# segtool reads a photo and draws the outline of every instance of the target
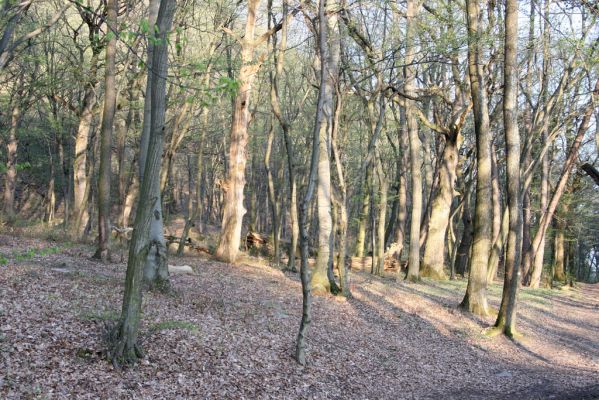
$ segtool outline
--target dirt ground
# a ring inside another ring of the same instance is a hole
[[[90,260],[91,247],[0,235],[0,378],[0,398],[11,399],[155,399],[484,399],[599,399],[599,285],[582,285],[570,290],[523,290],[520,295],[519,328],[524,337],[516,343],[501,337],[489,338],[484,334],[495,319],[475,319],[455,308],[465,290],[466,281],[412,284],[396,283],[393,276],[382,279],[363,273],[352,273],[353,298],[315,297],[308,343],[308,365],[300,368],[292,357],[301,310],[300,283],[296,274],[284,273],[256,262],[235,266],[190,257],[170,259],[169,264],[193,266],[196,275],[173,275],[174,294],[145,293],[142,338],[147,357],[135,367],[117,371],[103,357],[105,327],[119,318],[125,270],[124,263],[105,265]],[[500,285],[490,287],[490,304],[499,307]]]

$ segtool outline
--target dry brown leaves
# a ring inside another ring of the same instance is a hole
[[[502,338],[488,339],[483,333],[494,319],[472,319],[455,308],[464,290],[464,282],[410,285],[360,274],[353,274],[353,299],[346,301],[329,297],[315,298],[309,340],[308,367],[299,367],[291,357],[301,311],[301,292],[297,276],[257,265],[234,266],[191,258],[171,259],[170,263],[193,265],[198,275],[173,275],[175,295],[145,293],[142,340],[147,357],[135,367],[117,371],[103,358],[103,325],[119,317],[125,268],[123,264],[103,265],[89,260],[92,250],[82,247],[68,247],[55,254],[36,255],[0,268],[0,398],[15,399],[37,398],[168,399],[208,398],[221,399],[276,399],[519,398],[581,398],[599,393],[597,382],[599,363],[598,289],[589,286],[569,293],[523,292],[520,325],[525,337],[519,344]],[[57,244],[0,236],[0,253],[49,248]],[[491,303],[497,308],[499,288],[491,288]]]

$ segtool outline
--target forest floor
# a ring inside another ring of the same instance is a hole
[[[91,260],[92,247],[0,235],[0,366],[0,398],[179,399],[202,398],[225,399],[399,399],[599,399],[599,285],[581,285],[569,290],[523,290],[520,295],[519,327],[524,337],[516,343],[501,337],[489,338],[485,333],[495,319],[475,319],[456,308],[465,290],[466,281],[424,282],[420,284],[396,283],[392,276],[380,279],[365,273],[352,273],[352,299],[329,296],[314,298],[312,324],[308,336],[307,367],[299,367],[292,357],[301,310],[301,291],[297,274],[285,273],[257,262],[234,266],[193,257],[170,258],[169,264],[193,266],[196,275],[173,275],[174,294],[145,293],[143,309],[142,342],[147,356],[135,367],[117,370],[103,357],[105,327],[119,318],[125,270],[124,262],[105,265]],[[498,308],[501,285],[493,285],[489,291],[491,306]]]

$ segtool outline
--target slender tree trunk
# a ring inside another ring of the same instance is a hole
[[[410,230],[408,272],[406,279],[413,282],[420,280],[420,276],[419,272],[420,266],[420,230],[422,215],[423,200],[422,185],[422,144],[419,137],[418,130],[418,124],[415,113],[415,105],[413,100],[406,99],[406,114],[410,151],[411,184],[412,190],[412,202]],[[412,64],[416,54],[416,47],[414,43],[414,39],[416,35],[416,29],[414,20],[418,11],[416,1],[414,0],[407,0],[406,25],[406,49],[404,73],[405,79],[405,85],[404,90],[408,96],[414,96],[415,77],[416,73],[415,68]]]
[[[500,258],[504,251],[504,245],[507,239],[508,234],[509,230],[509,209],[505,206],[501,219],[501,229],[498,237],[494,240],[493,245],[489,259],[489,263],[487,275],[487,280],[488,284],[492,284],[496,277],[499,267]]]
[[[376,252],[377,258],[377,264],[375,268],[375,275],[384,276],[385,248],[385,223],[387,204],[387,196],[388,186],[387,181],[379,155],[376,161],[376,170],[379,183],[379,190],[380,194],[378,208],[378,219],[376,249],[373,248],[373,252]]]
[[[363,181],[360,212],[358,220],[358,227],[357,231],[356,244],[354,254],[357,257],[364,257],[364,251],[366,240],[366,231],[368,214],[370,199],[370,192],[367,181],[368,181],[368,173],[366,173],[364,183]]]
[[[338,233],[339,247],[338,251],[337,266],[339,273],[341,290],[344,297],[351,297],[351,293],[349,285],[349,273],[346,260],[347,252],[347,233],[348,223],[347,200],[347,189],[337,142],[338,135],[340,107],[341,102],[339,98],[337,105],[335,115],[335,123],[333,131],[331,143],[332,151],[335,162],[336,170],[341,197],[339,204],[339,212]]]
[[[472,252],[470,259],[470,264],[467,291],[461,305],[465,309],[476,315],[488,315],[488,309],[486,296],[487,278],[487,268],[491,245],[491,235],[492,211],[489,201],[492,197],[491,135],[489,124],[489,116],[485,73],[483,69],[481,31],[479,27],[480,6],[477,0],[467,0],[468,44],[468,67],[474,114],[474,120],[476,139],[476,163],[477,167],[476,184],[476,200],[474,218],[474,228]]]
[[[472,216],[471,209],[471,193],[470,188],[465,189],[462,214],[463,232],[456,254],[455,269],[458,274],[464,277],[469,263],[473,236]]]
[[[407,127],[405,115],[405,109],[401,108],[400,112],[399,127],[399,148],[400,156],[398,162],[399,179],[398,186],[398,209],[395,241],[397,245],[396,256],[397,260],[401,262],[401,257],[404,246],[407,215],[407,177],[409,145],[409,140],[407,136]],[[398,269],[398,274],[401,274],[401,266]]]
[[[21,99],[15,99],[15,104],[13,107],[11,118],[11,123],[6,147],[7,155],[5,185],[3,199],[3,211],[8,218],[13,218],[15,214],[15,197],[17,174],[17,145],[18,147],[17,133],[21,118],[21,110],[18,103]]]
[[[305,365],[306,361],[306,335],[311,322],[311,284],[310,272],[308,264],[309,252],[308,211],[313,197],[319,170],[319,160],[321,129],[322,121],[326,118],[324,114],[324,106],[327,88],[323,81],[327,70],[327,64],[325,60],[323,49],[327,50],[327,23],[325,9],[326,0],[319,0],[318,12],[319,18],[318,45],[321,50],[321,64],[320,69],[321,83],[319,91],[315,122],[313,131],[312,152],[310,168],[307,185],[306,193],[304,197],[299,210],[300,224],[300,236],[301,262],[300,273],[302,285],[302,317],[296,342],[295,360],[301,365]]]
[[[126,364],[135,363],[137,359],[143,355],[137,340],[141,316],[142,300],[142,280],[148,255],[156,245],[152,243],[151,227],[153,219],[162,217],[155,213],[157,207],[156,203],[160,203],[160,173],[165,110],[164,106],[167,65],[168,60],[167,55],[168,48],[165,36],[170,28],[176,5],[176,0],[162,0],[156,21],[157,37],[152,54],[152,69],[147,74],[157,73],[151,81],[152,110],[151,115],[151,131],[149,137],[140,196],[140,201],[137,210],[133,235],[130,246],[121,317],[119,322],[114,332],[114,340],[110,353],[114,364]]]
[[[54,160],[52,152],[52,148],[49,144],[48,148],[49,162],[49,178],[47,194],[47,204],[46,211],[44,219],[49,225],[53,224],[55,216],[56,203],[55,180],[55,174]]]
[[[518,35],[518,0],[506,0],[504,72],[504,91],[503,108],[507,162],[506,175],[507,196],[509,219],[509,230],[507,241],[504,282],[501,305],[495,325],[501,332],[510,337],[515,336],[517,294],[519,282],[518,271],[520,265],[522,225],[522,212],[520,192],[520,137],[518,129],[518,113],[517,109],[518,83],[517,43]]]
[[[132,212],[134,205],[136,199],[139,191],[139,176],[136,170],[136,166],[137,162],[135,157],[131,166],[130,180],[129,178],[130,183],[126,192],[121,214],[120,220],[120,224],[123,228],[129,226],[131,212]]]
[[[295,168],[295,159],[292,140],[290,136],[290,123],[283,114],[280,107],[279,92],[279,80],[283,72],[287,42],[288,22],[286,18],[282,22],[280,42],[279,40],[277,44],[277,37],[273,35],[273,54],[275,67],[274,72],[270,74],[271,80],[271,108],[281,127],[284,141],[287,158],[288,175],[290,196],[290,201],[289,208],[291,228],[291,241],[288,253],[288,264],[286,269],[296,272],[296,252],[298,244],[299,234],[299,224],[297,198],[297,188]],[[282,14],[287,16],[288,10],[288,0],[283,0],[283,7]],[[271,13],[270,18],[274,24],[274,16],[272,13],[272,0],[269,3]]]
[[[497,158],[495,145],[496,144],[492,143],[491,151],[492,173],[492,199],[493,209],[492,213],[493,219],[492,228],[492,232],[491,236],[493,245],[496,242],[501,232],[502,215],[501,198],[501,191],[499,181],[499,173],[497,163]]]
[[[267,146],[264,158],[264,165],[266,172],[268,184],[268,198],[272,215],[272,235],[274,247],[274,261],[275,267],[279,268],[280,260],[280,208],[276,197],[275,184],[272,171],[270,165],[270,161],[275,131],[274,124],[274,120],[271,118],[267,142]]]
[[[111,35],[106,47],[105,85],[104,104],[101,129],[101,140],[98,191],[98,247],[94,256],[105,262],[110,261],[110,249],[109,245],[111,232],[110,216],[111,204],[110,190],[112,170],[111,171],[112,138],[114,126],[114,120],[116,109],[116,100],[117,94],[115,78],[116,70],[117,17],[118,9],[118,0],[107,0],[107,35]]]

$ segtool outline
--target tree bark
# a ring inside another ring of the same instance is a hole
[[[152,97],[151,128],[149,137],[139,203],[136,214],[135,227],[130,245],[122,310],[120,320],[114,332],[114,342],[110,352],[113,363],[118,365],[135,363],[137,359],[143,355],[137,340],[141,316],[142,300],[142,279],[144,275],[144,268],[152,248],[161,246],[152,242],[151,226],[153,220],[162,217],[155,212],[160,202],[160,173],[165,111],[164,105],[168,56],[168,49],[166,36],[172,22],[176,6],[176,0],[161,0],[156,23],[157,30],[156,34],[157,38],[152,53],[152,70],[148,70],[148,75],[155,74],[151,82],[150,92]]]
[[[566,281],[565,268],[565,225],[563,222],[562,218],[557,218],[556,229],[554,243],[554,256],[553,279],[559,282],[563,283]]]
[[[446,279],[446,275],[444,271],[445,263],[445,238],[454,195],[454,185],[456,177],[456,171],[458,163],[458,156],[457,137],[446,135],[445,142],[439,174],[439,180],[437,192],[432,204],[431,216],[429,220],[427,238],[426,240],[421,272],[422,276],[430,277],[434,279]]]
[[[327,11],[324,24],[320,23],[319,42],[319,52],[321,67],[320,76],[319,109],[316,114],[320,116],[314,129],[318,129],[319,139],[318,143],[319,147],[317,197],[318,233],[318,253],[311,279],[311,288],[313,293],[321,294],[331,291],[336,291],[336,286],[328,271],[332,265],[333,237],[331,191],[330,142],[333,126],[335,89],[338,76],[338,69],[340,45],[338,18],[335,11],[338,4],[334,1],[327,1],[326,5]]]
[[[489,116],[485,73],[483,67],[481,30],[479,30],[480,6],[477,0],[467,0],[468,48],[468,68],[473,106],[476,141],[476,163],[477,167],[476,184],[476,200],[474,218],[474,227],[472,253],[471,254],[467,292],[461,304],[463,308],[476,315],[488,315],[488,309],[486,296],[488,259],[490,254],[492,211],[488,200],[492,198],[491,135],[489,124]]]
[[[409,141],[412,196],[411,221],[410,228],[408,272],[405,279],[414,282],[420,280],[420,230],[422,215],[423,200],[422,185],[422,144],[419,137],[418,130],[418,124],[415,113],[415,106],[414,101],[410,99],[406,99],[406,116]],[[415,68],[412,64],[416,54],[416,47],[414,43],[414,39],[416,34],[415,20],[418,10],[418,6],[415,0],[407,0],[406,25],[406,49],[404,73],[405,81],[404,91],[409,96],[414,96],[414,89],[416,74]]]
[[[244,205],[245,169],[247,161],[248,127],[250,117],[249,112],[249,104],[253,82],[261,62],[254,63],[254,38],[257,13],[260,0],[248,0],[248,11],[244,37],[241,42],[241,67],[238,79],[239,87],[235,100],[230,137],[229,160],[229,169],[225,189],[225,197],[220,240],[215,254],[218,259],[225,262],[234,263],[238,255],[241,236],[242,220],[246,212]]]
[[[17,148],[18,146],[17,133],[21,119],[21,110],[18,103],[22,99],[16,98],[11,115],[11,123],[9,131],[8,140],[6,146],[7,156],[5,182],[5,185],[3,197],[3,213],[9,218],[13,218],[15,214],[15,197],[17,173]]]
[[[516,306],[519,281],[519,270],[521,250],[522,220],[522,212],[520,192],[520,137],[518,129],[518,113],[517,109],[518,83],[517,43],[518,35],[518,0],[506,0],[505,23],[504,80],[504,90],[503,109],[507,164],[506,173],[507,199],[509,211],[509,231],[507,239],[507,246],[502,300],[495,326],[510,338],[516,334]]]
[[[106,47],[105,85],[104,104],[101,128],[101,140],[98,191],[98,247],[94,257],[106,262],[110,261],[110,249],[109,245],[111,232],[110,216],[111,204],[110,192],[112,171],[111,170],[112,140],[116,107],[116,99],[117,95],[115,78],[116,70],[116,60],[117,26],[118,0],[107,0],[106,6],[107,10],[107,36],[111,35]]]
[[[75,156],[73,162],[73,188],[74,200],[72,210],[72,220],[71,218],[72,231],[76,238],[82,238],[85,229],[89,220],[88,203],[89,183],[87,167],[87,157],[94,106],[96,105],[96,91],[98,84],[97,74],[98,68],[98,60],[101,49],[94,45],[91,50],[93,51],[88,74],[88,80],[85,85],[85,91],[79,118],[80,118],[75,140]]]

